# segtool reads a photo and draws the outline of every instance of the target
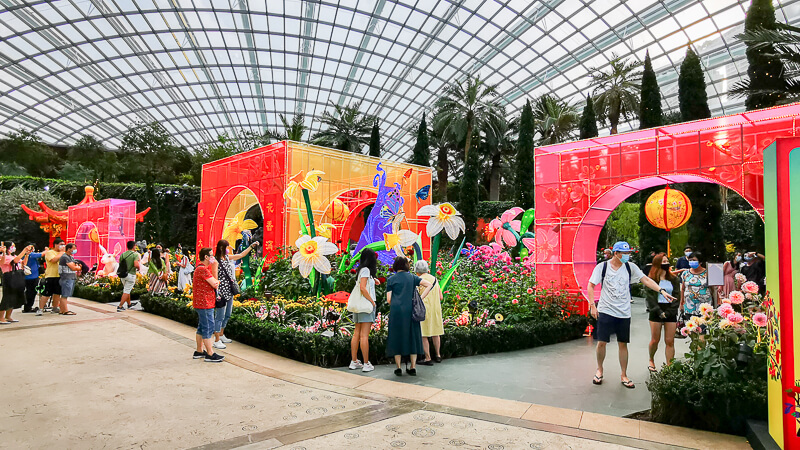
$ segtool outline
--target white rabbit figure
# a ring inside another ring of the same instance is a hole
[[[122,251],[121,246],[117,241],[114,248],[114,253],[109,253],[101,244],[99,247],[103,254],[102,255],[100,261],[102,268],[98,269],[97,274],[99,277],[108,276],[117,276],[116,272],[119,265],[117,260]]]

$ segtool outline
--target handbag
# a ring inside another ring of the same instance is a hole
[[[357,281],[348,299],[347,306],[347,311],[354,313],[371,313],[373,310],[373,304],[362,295],[360,287],[360,283]]]
[[[424,302],[418,289],[414,288],[413,292],[412,303],[412,320],[417,322],[421,322],[425,320],[426,314],[426,310]],[[434,286],[436,282],[435,280]]]
[[[25,290],[25,275],[24,270],[16,266],[9,272],[9,287],[14,290]]]
[[[233,296],[241,294],[240,293],[240,291],[238,283],[233,279],[232,279],[228,270],[224,267],[222,267],[222,273],[223,273],[230,284],[231,288],[231,293]]]
[[[26,265],[24,266],[23,267],[23,271],[25,276],[27,276],[31,275],[32,272],[30,267]]]

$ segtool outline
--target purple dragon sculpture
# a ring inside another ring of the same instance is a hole
[[[397,231],[393,226],[401,221],[404,215],[403,209],[404,199],[400,194],[401,186],[398,182],[391,186],[386,186],[386,173],[379,162],[376,168],[379,173],[373,178],[373,186],[378,188],[376,201],[365,223],[364,229],[353,253],[354,255],[367,245],[375,242],[382,241],[384,233],[390,234]],[[391,251],[378,251],[378,259],[385,264],[389,265],[393,263],[396,254]]]

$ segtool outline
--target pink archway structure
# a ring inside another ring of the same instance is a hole
[[[534,224],[536,239],[534,258],[537,278],[540,282],[585,295],[589,276],[596,263],[596,249],[600,232],[611,212],[627,197],[647,187],[684,182],[704,182],[720,184],[734,190],[747,200],[762,217],[764,213],[763,152],[777,137],[800,136],[800,103],[734,115],[537,148],[535,154],[536,211]],[[584,313],[587,306],[583,301],[581,309]]]

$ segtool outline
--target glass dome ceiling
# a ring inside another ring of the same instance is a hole
[[[72,143],[82,134],[93,134],[113,148],[133,121],[160,121],[180,143],[190,148],[212,141],[219,134],[235,135],[239,130],[281,129],[277,115],[303,113],[312,134],[320,129],[319,116],[334,103],[362,102],[362,111],[379,116],[386,158],[406,159],[416,139],[412,130],[448,81],[476,74],[496,85],[509,114],[517,114],[525,100],[546,93],[581,104],[587,92],[589,67],[604,67],[613,54],[641,59],[649,49],[667,110],[677,108],[677,69],[689,43],[695,45],[705,69],[712,115],[742,112],[743,101],[725,94],[747,71],[744,47],[733,38],[741,29],[749,1],[723,0],[459,0],[349,0],[327,1],[275,0],[79,0],[40,1],[0,0],[0,135],[22,128],[35,130],[46,142],[64,145]],[[778,20],[800,25],[800,0],[775,1]]]

